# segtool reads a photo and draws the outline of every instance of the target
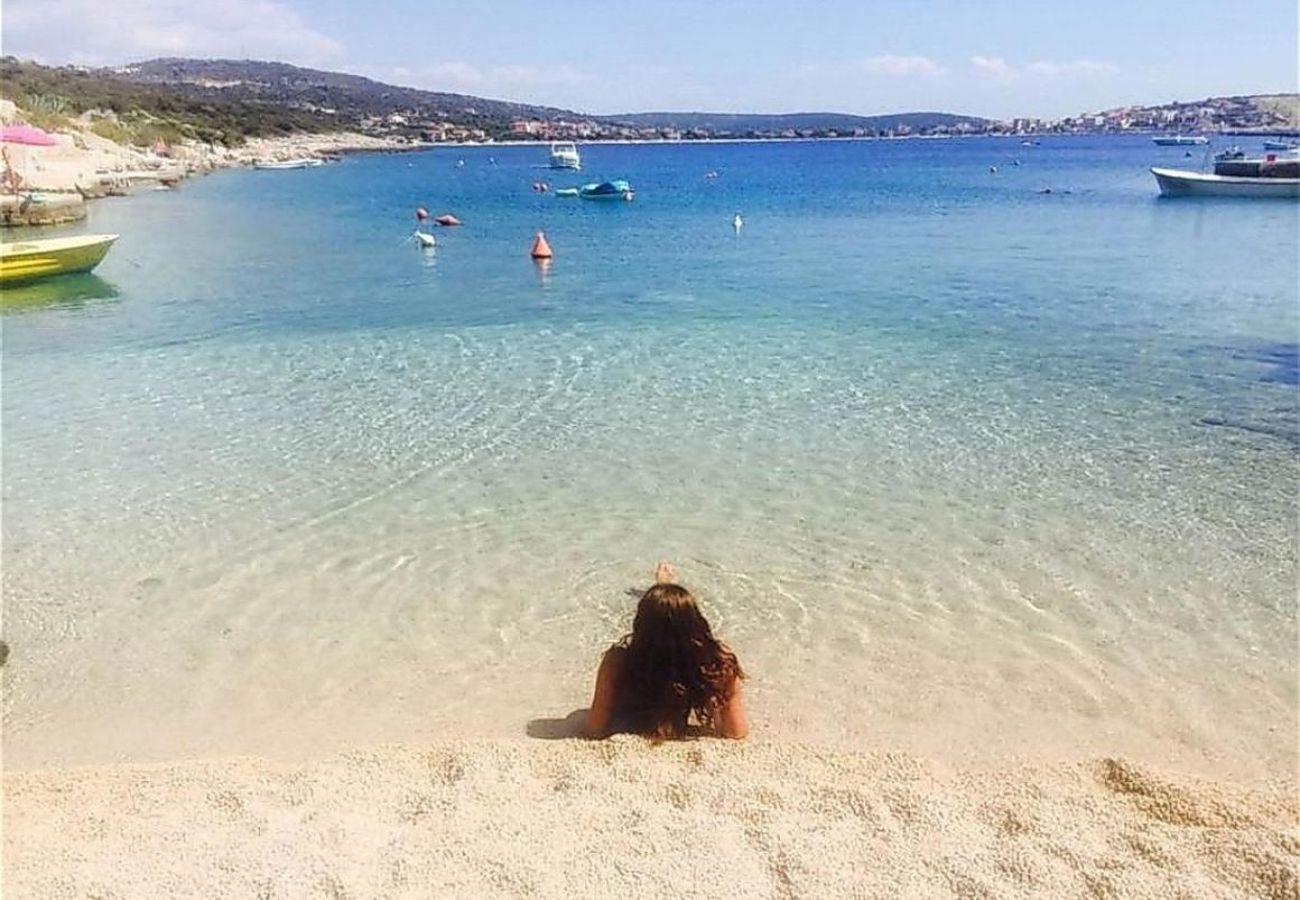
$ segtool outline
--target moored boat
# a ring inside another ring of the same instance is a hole
[[[617,199],[631,201],[634,197],[634,192],[628,181],[620,179],[616,180],[588,184],[581,187],[579,196],[584,199],[600,200]]]
[[[575,144],[571,142],[554,142],[550,145],[549,158],[549,164],[550,168],[578,170],[581,168],[581,160]]]
[[[253,162],[253,168],[268,170],[284,170],[316,167],[324,165],[324,160],[312,157],[286,160],[258,160]]]
[[[1154,143],[1161,146],[1192,146],[1208,144],[1209,140],[1206,136],[1193,136],[1176,135],[1172,136],[1158,136],[1152,138]]]
[[[1263,146],[1266,151],[1292,151],[1300,149],[1300,141],[1293,140],[1289,141],[1265,140]]]
[[[94,234],[78,236],[0,243],[0,284],[7,285],[33,281],[56,276],[89,272],[101,262],[119,235],[113,234]]]
[[[1157,181],[1161,194],[1167,196],[1211,196],[1269,198],[1300,198],[1300,177],[1287,177],[1282,174],[1271,174],[1252,177],[1212,174],[1152,167],[1151,171]],[[1290,171],[1284,168],[1280,172]]]

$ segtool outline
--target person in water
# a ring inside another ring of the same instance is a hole
[[[660,561],[653,584],[640,598],[631,633],[606,651],[600,664],[593,698],[584,724],[588,737],[601,739],[616,731],[639,733],[658,741],[702,734],[737,739],[747,736],[748,727],[741,697],[741,681],[746,677],[733,651],[713,636],[711,628],[689,591],[675,582],[675,574],[667,561]]]

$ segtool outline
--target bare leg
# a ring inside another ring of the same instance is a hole
[[[655,584],[666,584],[675,583],[676,575],[670,563],[666,559],[659,561],[655,574]]]

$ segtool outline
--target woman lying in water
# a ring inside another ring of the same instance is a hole
[[[631,633],[606,651],[600,664],[593,700],[585,718],[587,736],[601,739],[616,731],[638,732],[658,741],[702,734],[741,739],[749,733],[741,697],[741,681],[746,677],[733,651],[713,636],[710,626],[689,591],[674,582],[675,575],[668,562],[660,562],[654,582],[639,601]]]

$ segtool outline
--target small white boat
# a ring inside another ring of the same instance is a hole
[[[576,146],[573,142],[554,142],[550,145],[549,158],[549,164],[550,168],[580,170],[581,162]]]
[[[1300,142],[1294,140],[1290,141],[1264,140],[1263,146],[1266,151],[1292,151],[1300,149]]]
[[[253,168],[269,170],[284,170],[310,168],[324,165],[324,160],[317,158],[302,158],[286,160],[258,160],[253,162]]]
[[[1172,169],[1152,168],[1151,172],[1156,178],[1161,194],[1167,196],[1210,196],[1272,198],[1300,198],[1300,178],[1270,177],[1244,177],[1219,175]]]
[[[1204,136],[1190,136],[1176,135],[1174,136],[1159,136],[1151,138],[1154,143],[1161,146],[1192,146],[1205,145],[1209,143],[1209,139]]]

